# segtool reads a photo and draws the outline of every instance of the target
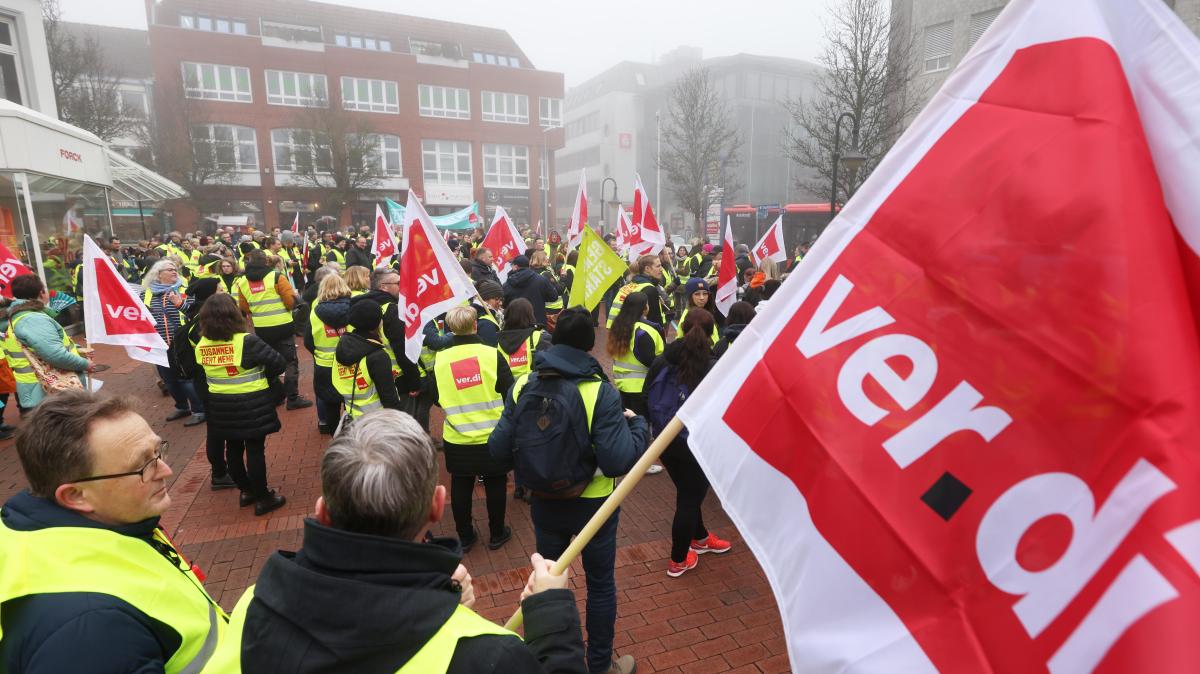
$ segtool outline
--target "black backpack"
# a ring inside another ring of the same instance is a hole
[[[516,483],[527,488],[536,496],[551,499],[568,499],[580,495],[595,475],[597,459],[591,442],[586,410],[576,380],[566,379],[554,370],[540,370],[530,374],[526,384],[519,394],[513,416],[515,429],[514,474]]]
[[[661,433],[677,413],[690,394],[690,390],[684,385],[678,381],[674,367],[666,366],[660,369],[646,388],[646,400],[651,428],[655,435]],[[688,432],[685,427],[677,437],[684,440],[688,437]]]

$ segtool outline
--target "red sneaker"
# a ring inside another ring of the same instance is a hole
[[[702,554],[710,552],[720,554],[727,552],[731,549],[731,543],[727,541],[720,539],[714,534],[710,532],[707,538],[702,540],[695,540],[691,541],[690,550],[698,554]]]
[[[668,564],[667,575],[671,577],[678,577],[682,575],[687,571],[696,567],[698,563],[698,557],[695,551],[689,550],[683,563],[677,563],[669,559]]]

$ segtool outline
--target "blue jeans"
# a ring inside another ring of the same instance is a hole
[[[177,410],[190,410],[194,414],[205,414],[205,407],[196,392],[192,381],[178,378],[169,368],[155,365],[156,369],[174,401]]]
[[[582,558],[586,578],[587,596],[586,605],[587,663],[590,674],[603,674],[611,667],[614,632],[617,609],[615,574],[616,538],[619,516],[619,508],[583,549]],[[568,546],[572,537],[579,532],[606,499],[600,498],[578,498],[567,500],[545,500],[534,497],[531,503],[531,516],[534,526],[537,551],[547,559],[558,559]]]

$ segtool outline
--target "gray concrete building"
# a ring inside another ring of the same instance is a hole
[[[918,109],[939,89],[955,66],[959,63],[1008,2],[1008,0],[891,0],[892,16],[899,30],[911,40],[914,80],[908,89],[909,95],[917,97]],[[1200,0],[1162,0],[1171,6],[1193,32],[1200,32]]]
[[[571,217],[580,169],[587,169],[590,219],[594,224],[601,219],[601,187],[606,177],[614,179],[617,185],[615,197],[611,180],[604,188],[606,226],[611,224],[616,203],[631,203],[635,172],[640,174],[661,221],[674,233],[691,224],[691,217],[674,201],[666,175],[656,178],[659,124],[665,125],[672,86],[683,73],[696,66],[707,67],[719,95],[728,103],[742,138],[739,165],[729,170],[729,182],[739,183],[743,188],[725,195],[725,204],[744,203],[756,204],[822,201],[823,196],[801,192],[794,184],[802,168],[787,159],[784,150],[784,131],[790,119],[785,102],[812,95],[821,67],[801,60],[745,54],[705,59],[698,48],[682,47],[665,55],[658,63],[621,62],[567,92],[564,114],[566,145],[556,153],[555,223],[561,226]]]

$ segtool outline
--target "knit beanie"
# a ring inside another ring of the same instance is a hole
[[[709,285],[705,279],[697,277],[692,277],[685,286],[684,295],[687,299],[694,293],[699,290],[710,291]]]
[[[378,328],[382,320],[382,309],[380,304],[374,300],[362,299],[352,304],[348,316],[348,323],[358,332],[367,333],[372,332]]]
[[[477,285],[477,289],[480,295],[483,300],[498,299],[503,298],[503,291],[501,286],[497,282],[487,279],[482,281]]]
[[[193,299],[196,304],[202,303],[217,292],[219,279],[215,277],[207,277],[193,280],[187,288],[186,294]]]
[[[562,310],[558,317],[552,338],[552,344],[570,346],[585,351],[590,351],[595,343],[595,333],[590,312],[578,307]]]

